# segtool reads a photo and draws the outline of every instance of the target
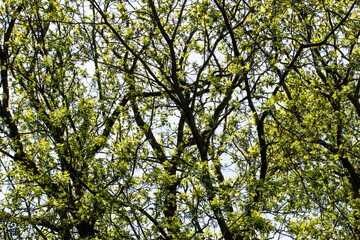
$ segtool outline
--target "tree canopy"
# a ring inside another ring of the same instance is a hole
[[[64,0],[3,0],[0,4],[0,62],[1,66],[0,105],[0,158],[1,162],[0,233],[4,239],[295,239],[360,239],[360,78],[360,2],[356,0],[286,0],[282,1],[264,0],[90,0],[86,1]]]

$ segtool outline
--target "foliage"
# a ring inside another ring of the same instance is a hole
[[[295,239],[360,239],[360,172],[359,168],[360,102],[359,58],[360,12],[359,1],[309,0],[260,1],[248,0],[225,1],[195,0],[138,0],[121,1],[103,0],[76,1],[70,0],[3,0],[0,4],[0,48],[1,78],[0,125],[1,185],[0,228],[5,239],[276,239],[283,237]]]

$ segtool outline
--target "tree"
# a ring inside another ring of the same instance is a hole
[[[306,1],[213,1],[207,0],[129,1],[7,0],[1,3],[1,91],[0,114],[2,183],[1,228],[6,230],[5,238],[85,239],[271,239],[276,237],[323,239],[360,239],[359,192],[360,185],[359,152],[360,83],[359,78],[359,1],[310,0]]]

